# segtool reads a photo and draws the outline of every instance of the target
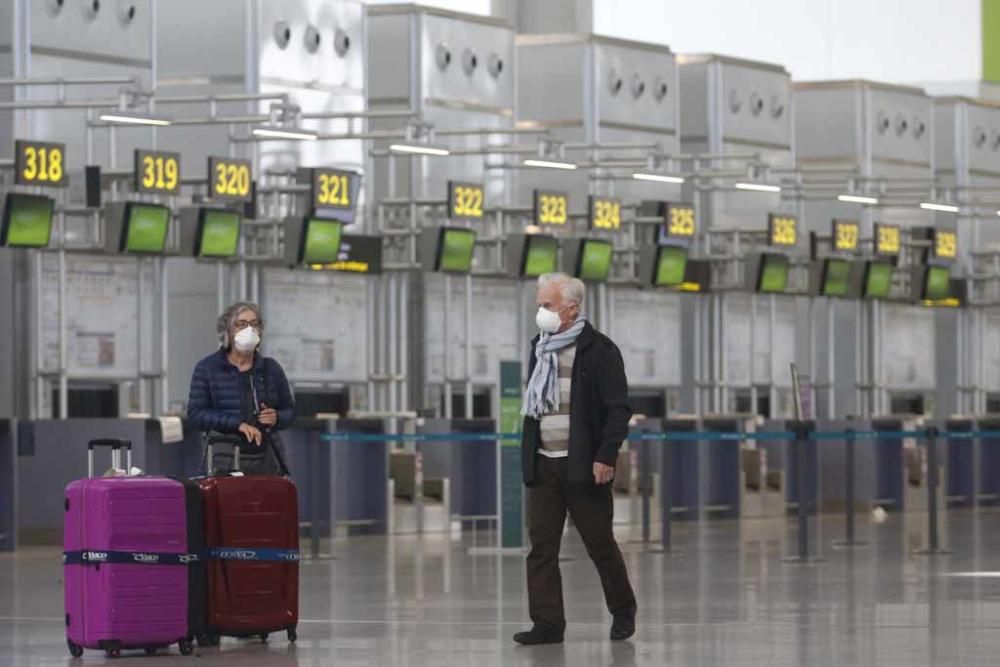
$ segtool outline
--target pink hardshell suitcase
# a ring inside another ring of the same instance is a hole
[[[131,442],[116,440],[99,440],[88,443],[89,478],[70,482],[65,491],[64,558],[67,645],[72,655],[79,658],[84,648],[104,650],[109,657],[117,657],[123,649],[144,649],[149,655],[176,642],[184,656],[193,652],[192,639],[204,630],[204,572],[200,559],[204,544],[200,496],[197,485],[163,477],[143,476],[93,478],[93,448],[112,447],[113,468],[120,468],[121,448],[127,451],[126,471],[131,470]]]

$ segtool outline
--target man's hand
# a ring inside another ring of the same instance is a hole
[[[613,466],[609,466],[599,462],[595,462],[593,465],[593,473],[596,485],[603,485],[609,483],[614,479],[615,469]]]
[[[258,420],[263,426],[272,427],[276,426],[278,419],[277,411],[263,403],[261,405],[262,409],[258,416]]]
[[[241,423],[238,430],[246,438],[248,442],[253,442],[258,446],[260,446],[262,441],[262,435],[260,430],[253,426],[246,423]]]

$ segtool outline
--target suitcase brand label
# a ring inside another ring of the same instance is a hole
[[[106,562],[109,556],[107,552],[85,551],[83,554],[83,560],[89,562]]]
[[[212,553],[216,558],[224,560],[257,560],[259,555],[254,551],[248,550],[222,549]]]
[[[295,562],[300,561],[300,552],[296,549],[264,549],[216,547],[209,549],[208,555],[210,559],[223,560]]]
[[[154,564],[159,562],[159,556],[155,554],[143,553],[134,553],[133,556],[133,560],[139,563]]]

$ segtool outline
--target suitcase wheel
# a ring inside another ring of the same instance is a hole
[[[77,658],[82,657],[83,653],[83,647],[74,643],[67,639],[67,645],[70,653],[72,657]]]
[[[150,648],[145,648],[144,650],[147,655],[152,656],[156,654],[158,649],[157,648],[149,647]]]
[[[106,650],[106,654],[108,658],[119,658],[121,655],[121,648],[111,648]]]
[[[263,633],[259,635],[259,637],[262,643],[266,643],[268,641],[269,635],[268,633]]]
[[[219,645],[220,640],[219,636],[212,634],[204,634],[197,637],[197,642],[199,646],[203,648],[217,646]]]
[[[191,641],[184,640],[177,643],[181,654],[184,656],[190,656],[193,652],[193,645]]]
[[[293,643],[297,641],[297,632],[296,628],[287,628],[287,635],[288,641]]]

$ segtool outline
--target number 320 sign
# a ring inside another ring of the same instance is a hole
[[[209,157],[209,197],[213,199],[236,201],[250,201],[252,197],[251,161],[233,158]]]

